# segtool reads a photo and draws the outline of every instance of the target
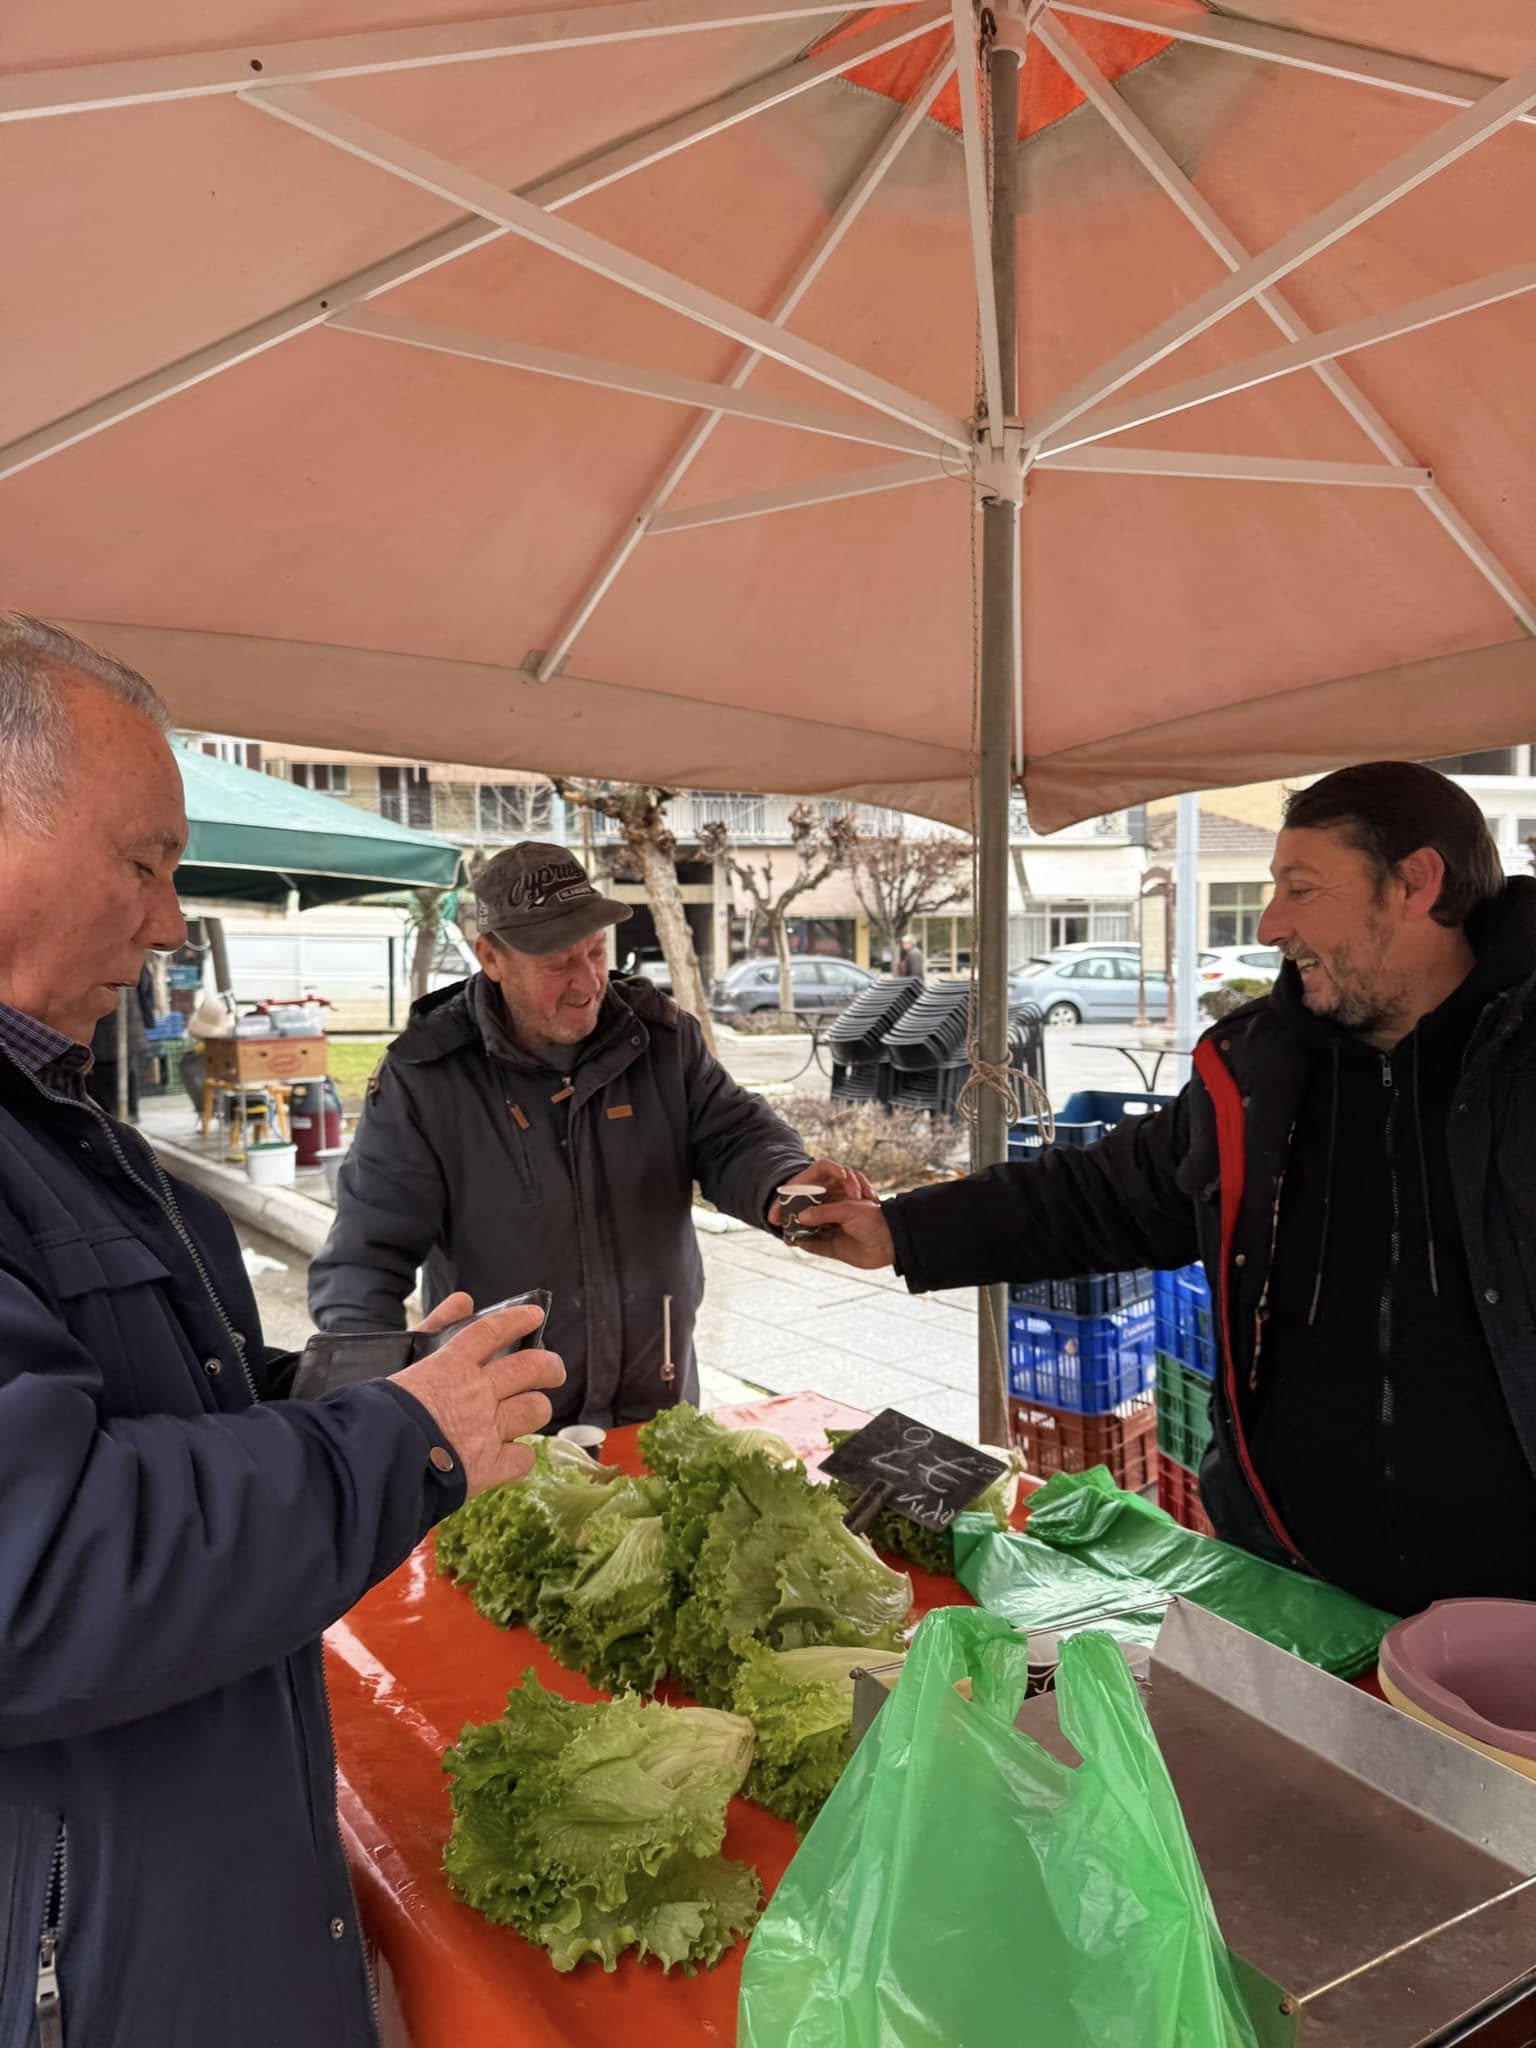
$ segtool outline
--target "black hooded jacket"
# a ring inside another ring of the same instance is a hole
[[[1124,1124],[1101,1143],[901,1197],[886,1206],[900,1269],[912,1290],[1204,1260],[1224,1337],[1201,1493],[1218,1533],[1264,1556],[1306,1566],[1393,1611],[1413,1612],[1437,1598],[1480,1593],[1536,1597],[1536,880],[1516,879],[1468,925],[1477,965],[1454,993],[1386,1057],[1304,1009],[1294,968],[1285,968],[1272,994],[1209,1031],[1196,1051],[1196,1077],[1165,1112]]]

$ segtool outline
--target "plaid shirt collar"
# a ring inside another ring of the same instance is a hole
[[[79,1094],[92,1063],[90,1048],[17,1009],[0,1002],[0,1046],[33,1081],[62,1093]]]

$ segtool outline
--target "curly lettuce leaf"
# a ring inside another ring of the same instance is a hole
[[[801,1467],[775,1464],[758,1454],[696,1464],[716,1475],[715,1503],[691,1560],[677,1537],[690,1538],[698,1501],[671,1488],[662,1514],[675,1545],[674,1561],[690,1590],[677,1613],[673,1668],[690,1693],[709,1704],[722,1706],[730,1700],[736,1662],[732,1638],[749,1637],[779,1649],[836,1643],[886,1650],[896,1648],[911,1601],[910,1581],[877,1558],[868,1544],[843,1527],[841,1504],[832,1489],[808,1482]]]
[[[757,1921],[762,1893],[757,1873],[746,1865],[715,1856],[700,1858],[683,1853],[671,1859],[656,1875],[635,1879],[621,1908],[602,1909],[576,1894],[561,1919],[542,1924],[535,1936],[547,1950],[555,1969],[565,1972],[590,1955],[612,1972],[623,1949],[633,1946],[641,1957],[655,1957],[666,1972],[679,1965],[687,1975],[711,1966]]]
[[[757,1739],[745,1794],[803,1832],[833,1789],[849,1759],[855,1670],[871,1663],[893,1661],[888,1653],[829,1646],[773,1651],[745,1638],[732,1645],[740,1660],[733,1685],[733,1710],[753,1723]]]
[[[661,1490],[657,1482],[626,1480],[584,1525],[569,1564],[545,1577],[530,1625],[562,1664],[582,1672],[594,1686],[652,1693],[668,1668],[677,1593],[664,1525],[655,1509]]]
[[[596,1955],[609,1970],[630,1945],[686,1970],[712,1963],[756,1915],[756,1876],[719,1859],[727,1803],[744,1781],[755,1739],[749,1722],[705,1709],[676,1709],[630,1696],[597,1704],[573,1704],[544,1691],[530,1670],[497,1722],[467,1727],[443,1760],[451,1781],[453,1826],[443,1857],[451,1888],[476,1909],[546,1947],[557,1969],[569,1969],[585,1955]]]
[[[478,1613],[505,1628],[521,1625],[533,1614],[546,1576],[571,1562],[584,1523],[610,1500],[617,1473],[597,1465],[583,1451],[559,1439],[534,1439],[535,1465],[525,1479],[482,1492],[438,1525],[434,1538],[437,1568],[466,1589]]]

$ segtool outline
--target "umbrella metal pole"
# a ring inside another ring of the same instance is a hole
[[[115,1113],[119,1121],[129,1121],[130,1105],[129,1024],[128,1005],[130,1001],[137,1001],[137,993],[119,989],[115,1025],[116,1065],[116,1092]]]
[[[1177,801],[1176,876],[1176,948],[1177,974],[1176,1042],[1180,1048],[1194,1048],[1199,1026],[1197,973],[1199,964],[1198,907],[1199,799],[1197,794],[1181,794]],[[1180,1058],[1173,1063],[1181,1085],[1189,1076],[1189,1063]]]
[[[978,746],[978,892],[974,927],[980,1055],[989,1066],[1004,1067],[1008,1057],[1008,882],[1014,695],[1018,656],[1016,601],[1020,506],[1014,499],[986,498],[982,508],[981,662]],[[992,250],[1002,367],[1001,398],[1006,417],[1017,413],[1016,260],[1016,187],[1020,58],[1016,50],[994,45],[987,58],[991,106],[993,191]],[[985,1443],[1009,1442],[1006,1392],[1007,1290],[1000,1285],[979,1290],[978,1434]],[[992,1087],[978,1089],[978,1116],[973,1135],[973,1169],[1006,1162],[1008,1117],[1004,1099]]]

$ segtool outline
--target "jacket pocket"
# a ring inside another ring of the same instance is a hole
[[[38,1249],[46,1280],[66,1327],[91,1356],[101,1374],[109,1412],[126,1415],[160,1412],[189,1415],[202,1413],[207,1404],[192,1355],[172,1306],[172,1275],[156,1250],[128,1231],[112,1230],[66,1238],[39,1238]]]
[[[64,1914],[67,1906],[68,1856],[65,1829],[61,1816],[29,1808],[0,1808],[0,2048],[65,2048],[60,1986]]]

